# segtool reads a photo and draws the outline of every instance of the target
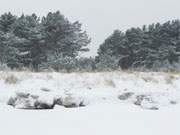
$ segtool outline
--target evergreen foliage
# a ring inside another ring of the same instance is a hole
[[[87,46],[90,42],[90,39],[85,31],[82,31],[80,22],[71,22],[66,18],[58,11],[53,13],[51,12],[48,13],[47,16],[40,18],[35,15],[37,14],[27,15],[23,14],[19,17],[13,15],[9,12],[4,14],[0,16],[0,62],[6,64],[12,68],[26,67],[30,67],[35,70],[39,70],[39,66],[41,66],[46,62],[48,65],[49,59],[52,61],[59,61],[59,57],[56,57],[53,55],[58,54],[63,59],[70,58],[68,59],[73,59],[78,56],[78,52],[88,51]]]
[[[52,69],[56,71],[64,71],[68,72],[77,71],[93,71],[95,70],[100,71],[105,70],[107,71],[121,69],[137,69],[159,71],[161,70],[168,71],[180,70],[180,21],[178,20],[168,21],[162,24],[158,23],[149,25],[144,25],[143,27],[131,28],[123,32],[119,30],[115,30],[100,46],[98,50],[98,56],[95,58],[78,58],[78,54],[81,52],[89,51],[88,47],[87,47],[91,40],[88,36],[86,32],[81,30],[81,25],[78,21],[74,22],[71,22],[58,11],[56,12],[50,12],[45,16],[41,18],[36,15],[37,14],[16,16],[10,13],[5,13],[0,16],[0,62],[2,66],[6,65],[11,68],[31,68],[36,71],[47,69]]]
[[[105,40],[105,41],[100,47],[98,51],[98,56],[95,58],[99,65],[104,62],[100,62],[105,58],[109,57],[114,60],[118,61],[118,67],[124,69],[136,69],[140,68],[146,70],[144,69],[155,70],[173,70],[178,69],[176,65],[179,65],[180,55],[180,21],[178,20],[172,20],[174,21],[169,21],[163,24],[158,23],[149,25],[148,26],[144,26],[141,28],[131,28],[124,32],[118,31],[120,30],[115,30],[113,34]],[[110,62],[105,62],[107,65],[101,68],[107,67],[112,65],[112,63]]]

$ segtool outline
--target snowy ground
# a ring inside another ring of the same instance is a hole
[[[180,135],[180,130],[179,128],[180,122],[180,74],[160,73],[119,72],[103,73],[74,73],[70,74],[56,73],[39,73],[17,72],[0,72],[0,134],[7,135],[60,135],[58,134],[67,135],[122,135]],[[54,109],[50,110],[25,110],[13,108],[12,106],[7,105],[7,101],[17,92],[26,92],[38,95],[45,100],[50,101],[54,97],[59,95],[63,97],[68,94],[72,94],[76,97],[82,97],[87,102],[87,106],[76,108],[66,108],[63,106],[56,105]],[[141,102],[141,106],[133,104],[136,102],[138,95],[144,95],[151,98],[147,98]],[[125,93],[132,93],[134,94],[125,100],[120,100],[119,97]],[[153,110],[149,108],[156,106],[159,110]]]

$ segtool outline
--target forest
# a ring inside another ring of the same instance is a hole
[[[88,46],[91,41],[91,39],[86,31],[82,30],[82,25],[79,21],[71,22],[63,15],[58,11],[56,12],[49,12],[46,16],[38,17],[35,13],[31,15],[27,15],[23,14],[19,16],[14,15],[10,12],[2,14],[0,18],[0,70],[4,68],[15,69],[21,70],[24,68],[30,69],[34,71],[41,71],[48,70],[69,72],[80,71],[109,71],[122,69],[123,70],[161,71],[180,71],[180,20],[171,20],[164,23],[155,23],[139,27],[135,27],[122,31],[118,29],[113,32],[110,36],[105,39],[103,43],[99,45],[98,53],[96,57],[79,57],[80,53],[89,51]]]

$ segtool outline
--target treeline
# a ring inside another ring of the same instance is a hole
[[[145,25],[141,28],[131,28],[124,32],[117,30],[115,30],[113,34],[105,40],[105,41],[100,47],[98,51],[98,55],[96,59],[97,63],[101,63],[101,66],[107,63],[105,68],[116,69],[120,67],[123,69],[137,69],[157,71],[163,70],[167,71],[168,70],[172,71],[176,70],[180,70],[180,20],[172,20],[174,21],[169,21],[163,24],[158,23],[149,25]]]
[[[26,67],[31,68],[35,70],[39,70],[39,68],[46,64],[52,63],[52,61],[56,62],[57,60],[62,59],[66,59],[75,58],[79,52],[88,51],[87,45],[90,43],[90,39],[86,33],[86,32],[81,30],[81,25],[78,21],[72,23],[66,18],[58,11],[54,13],[50,12],[45,16],[41,18],[34,14],[30,15],[26,15],[22,14],[20,17],[13,15],[9,12],[4,14],[0,16],[0,62],[7,64],[11,68],[17,68]]]
[[[10,13],[6,13],[0,16],[0,63],[6,64],[8,67],[12,68],[20,69],[23,67],[32,69],[36,71],[46,70],[65,71],[69,72],[74,71],[98,71],[124,69],[141,70],[161,71],[159,70],[170,71],[180,70],[180,21],[178,20],[169,21],[162,24],[158,23],[149,25],[145,25],[142,27],[132,28],[125,31],[115,30],[100,46],[98,50],[98,55],[94,58],[79,58],[78,54],[89,50],[88,45],[91,41],[86,32],[81,29],[81,24],[78,22],[71,22],[58,11],[54,13],[50,12],[45,16],[40,18],[36,14],[16,16]]]

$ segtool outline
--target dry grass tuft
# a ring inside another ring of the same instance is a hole
[[[46,76],[47,80],[49,80],[53,79],[53,78],[52,74],[47,73]]]
[[[176,81],[176,76],[172,74],[169,74],[169,76],[168,74],[166,78],[165,76],[165,80],[167,84],[172,84],[175,79]]]
[[[113,80],[111,79],[105,79],[104,81],[105,85],[115,88],[116,86]]]
[[[5,83],[8,84],[17,84],[19,80],[18,79],[16,76],[12,75],[8,75],[5,79]]]
[[[148,76],[145,77],[144,75],[143,77],[141,77],[145,82],[149,82],[158,83],[158,79],[157,81],[155,78]]]

